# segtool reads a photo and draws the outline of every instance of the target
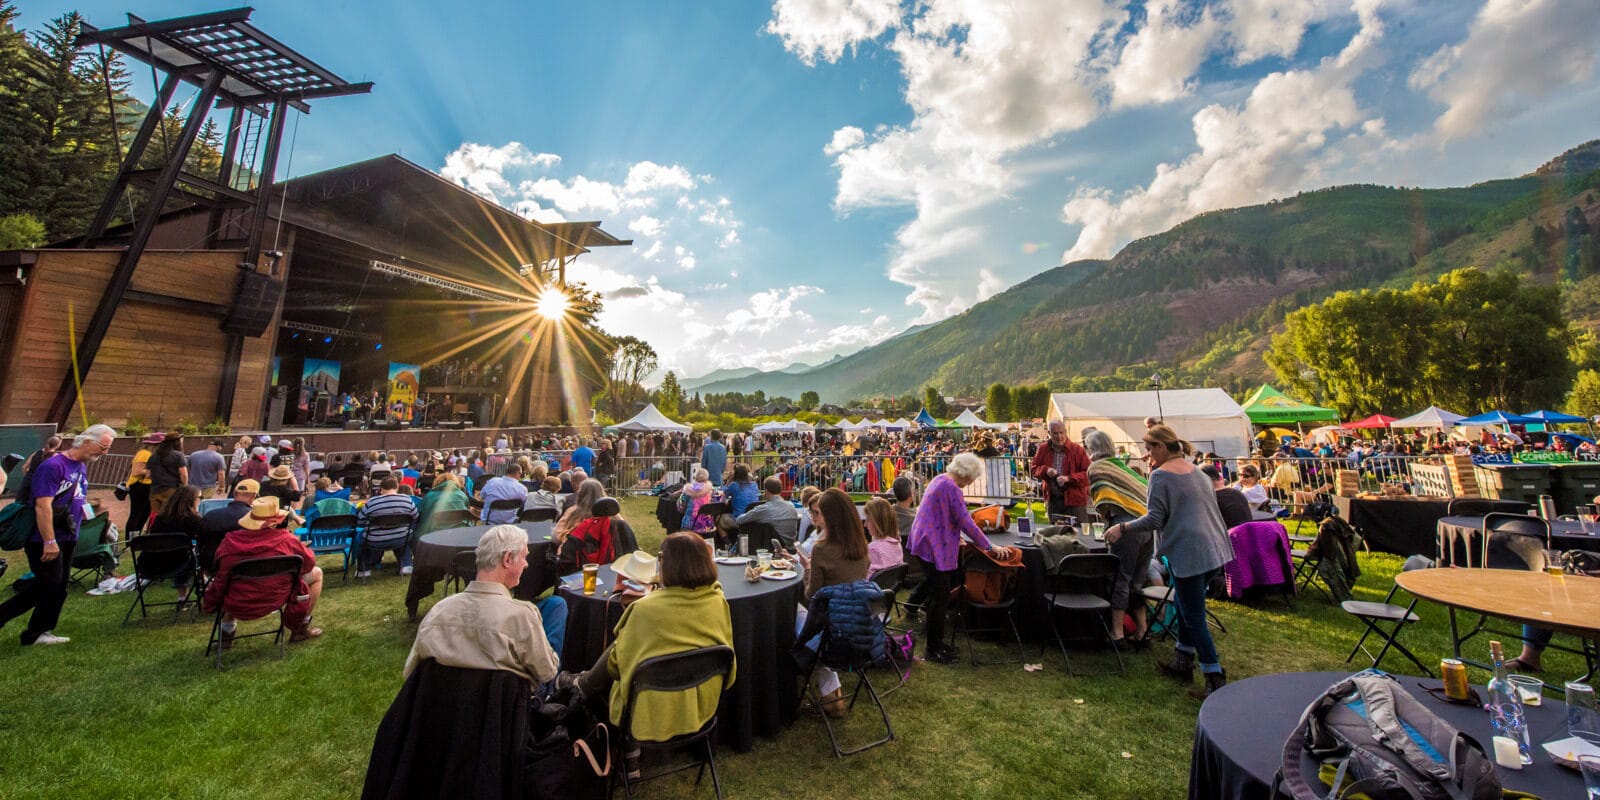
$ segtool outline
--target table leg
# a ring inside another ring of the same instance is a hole
[[[1450,623],[1453,652],[1454,657],[1459,660],[1462,658],[1461,651],[1461,640],[1458,634],[1458,628],[1456,610],[1452,605],[1448,610]]]

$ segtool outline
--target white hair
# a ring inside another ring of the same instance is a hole
[[[949,462],[945,471],[958,481],[969,483],[981,477],[984,468],[982,461],[976,454],[965,452],[957,455]]]
[[[117,435],[116,431],[108,425],[102,424],[95,424],[90,426],[73,438],[72,446],[80,447],[92,441],[97,443],[104,437],[108,435],[114,439]]]
[[[488,528],[478,541],[475,553],[476,565],[479,571],[491,570],[499,566],[504,556],[509,553],[525,552],[528,544],[527,532],[518,526],[509,524],[500,524]]]
[[[1115,446],[1109,435],[1102,431],[1090,429],[1084,438],[1084,447],[1092,461],[1115,456]]]
[[[709,471],[702,467],[697,467],[693,472],[692,476],[694,481],[706,481],[710,479]]]

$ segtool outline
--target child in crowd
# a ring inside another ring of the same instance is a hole
[[[866,528],[870,538],[868,547],[869,559],[869,574],[904,563],[904,555],[899,536],[897,519],[892,505],[882,497],[872,497],[865,505]]]

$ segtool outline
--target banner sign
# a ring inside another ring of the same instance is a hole
[[[1513,459],[1511,455],[1503,453],[1485,454],[1480,453],[1472,456],[1471,458],[1473,465],[1509,465],[1513,464]]]
[[[1563,452],[1530,451],[1518,455],[1516,460],[1520,463],[1535,464],[1548,464],[1571,463],[1573,460],[1570,454]]]
[[[418,396],[420,381],[420,367],[416,365],[391,362],[389,366],[388,381],[389,385],[388,400],[391,420],[411,420],[413,411],[413,406]],[[404,409],[395,409],[396,404],[402,404]]]
[[[341,365],[338,361],[306,358],[304,362],[298,404],[300,411],[309,413],[312,407],[315,395],[324,392],[331,396],[338,393]]]

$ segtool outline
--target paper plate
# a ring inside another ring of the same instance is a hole
[[[717,557],[715,560],[718,564],[727,565],[748,565],[750,557]]]
[[[761,578],[769,580],[779,581],[790,579],[797,577],[798,573],[791,570],[773,570],[761,574]]]

